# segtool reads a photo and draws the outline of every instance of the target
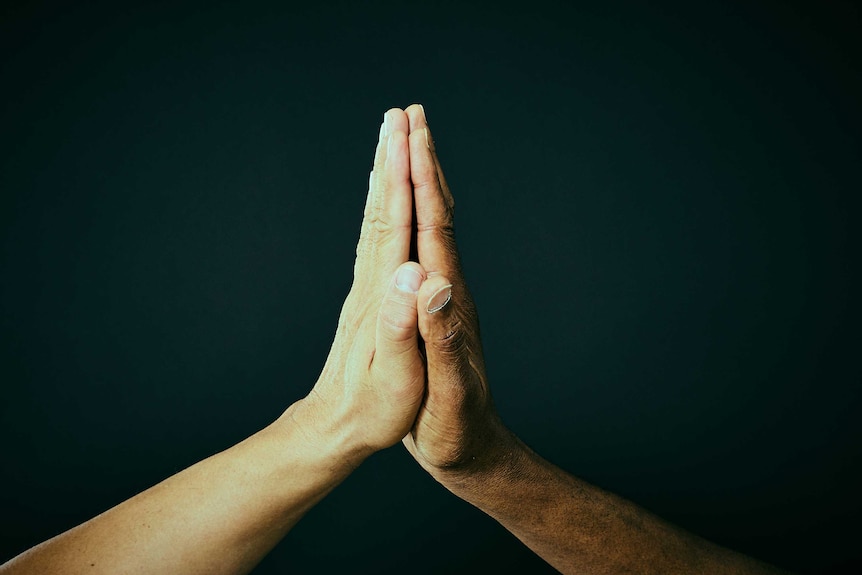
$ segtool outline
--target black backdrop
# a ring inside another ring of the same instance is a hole
[[[838,573],[859,565],[860,404],[859,261],[860,75],[853,42],[862,22],[853,3],[783,4],[690,2],[642,7],[646,3],[533,1],[526,7],[468,3],[310,4],[230,2],[56,5],[5,2],[0,10],[2,124],[0,128],[0,336],[1,560],[92,516],[265,425],[311,388],[326,355],[351,274],[367,179],[382,111],[423,102],[458,204],[457,227],[467,277],[480,311],[490,381],[503,418],[523,439],[550,460],[707,538],[798,571]],[[433,483],[399,446],[373,457],[300,523],[258,569],[258,573],[380,573],[553,572],[497,524]]]

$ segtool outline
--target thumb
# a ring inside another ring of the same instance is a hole
[[[449,279],[441,275],[436,275],[423,283],[418,295],[419,307],[418,314],[420,334],[424,341],[429,370],[433,370],[434,366],[441,367],[448,365],[457,351],[458,343],[462,338],[463,327],[460,322],[453,302],[452,285]]]
[[[406,262],[397,268],[378,313],[377,324],[375,361],[378,357],[388,362],[395,360],[402,355],[407,361],[414,356],[407,355],[410,351],[415,355],[417,351],[418,320],[417,315],[417,294],[427,275],[421,266],[414,262]]]

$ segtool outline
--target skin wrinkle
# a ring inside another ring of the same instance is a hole
[[[441,339],[445,341],[450,339],[455,336],[458,332],[458,328],[463,324],[459,319],[446,333]]]
[[[417,225],[418,232],[434,232],[436,231],[445,234],[454,236],[454,229],[452,225],[443,223],[445,224],[425,224]]]

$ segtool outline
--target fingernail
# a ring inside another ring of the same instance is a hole
[[[384,113],[384,120],[382,129],[383,131],[383,136],[385,136],[389,135],[390,126],[389,123],[390,121],[387,113]]]
[[[426,146],[429,150],[431,149],[430,144],[429,137],[429,133],[427,128],[423,128],[424,133]]]
[[[402,267],[396,275],[395,282],[397,288],[402,291],[410,293],[417,293],[422,283],[422,277],[416,270],[411,267]]]
[[[444,308],[451,300],[451,291],[452,285],[450,284],[439,288],[429,299],[426,308],[428,313],[432,314]]]
[[[423,121],[424,119],[427,125],[427,118],[424,107],[421,103],[419,104],[421,111],[422,109]]]
[[[383,137],[385,137],[385,120],[382,124],[381,122],[380,130],[379,131],[378,142],[382,141]]]

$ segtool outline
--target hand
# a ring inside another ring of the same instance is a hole
[[[407,144],[408,119],[401,109],[387,111],[376,152],[354,271],[354,281],[341,313],[336,336],[323,370],[310,395],[292,405],[278,420],[240,443],[194,465],[84,523],[24,553],[0,567],[0,573],[10,574],[194,573],[223,574],[248,573],[308,510],[345,478],[369,453],[397,443],[412,427],[425,391],[425,370],[418,343],[417,292],[427,275],[418,263],[408,262],[413,208]]]
[[[377,450],[393,445],[403,438],[411,428],[425,392],[425,371],[417,340],[417,291],[427,276],[421,266],[408,260],[412,227],[413,200],[409,166],[406,113],[399,109],[392,109],[385,113],[370,180],[354,271],[354,281],[342,309],[334,342],[319,379],[310,393],[291,414],[294,419],[302,419],[301,424],[331,436],[335,435],[362,458]]]
[[[454,234],[453,218],[454,200],[444,177],[427,124],[423,108],[419,104],[406,108],[410,128],[409,143],[411,174],[415,197],[418,260],[429,276],[419,291],[418,320],[427,358],[427,392],[411,432],[403,441],[407,449],[420,464],[441,482],[491,466],[514,446],[514,438],[502,425],[494,407],[487,381],[480,338],[477,313],[462,275]]]

